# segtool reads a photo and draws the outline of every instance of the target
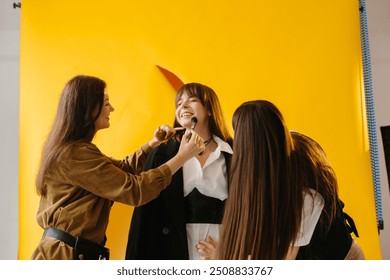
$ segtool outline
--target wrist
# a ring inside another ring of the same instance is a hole
[[[174,158],[176,161],[180,166],[184,165],[184,164],[187,160],[188,159],[184,156],[178,153],[178,154],[175,155]]]
[[[153,139],[149,141],[149,146],[153,149],[157,148],[160,144],[161,142],[159,141],[155,138],[153,138]]]

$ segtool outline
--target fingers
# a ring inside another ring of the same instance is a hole
[[[186,130],[189,131],[188,135],[189,139],[188,142],[193,141],[197,146],[203,150],[205,148],[204,141],[195,131],[191,129],[192,130]]]
[[[202,248],[197,248],[197,251],[200,255],[200,259],[205,260],[211,260],[216,258],[215,254],[215,250],[209,250]]]
[[[176,130],[166,124],[163,125],[157,128],[154,134],[157,140],[161,142],[167,141],[173,137],[176,133]]]
[[[183,157],[186,161],[193,157],[197,155],[205,149],[205,145],[202,138],[194,131],[189,129],[187,129],[181,140],[181,141],[178,154]]]
[[[184,134],[182,138],[182,142],[184,140],[187,142],[189,142],[192,136],[192,135],[191,131],[187,129]]]
[[[160,127],[156,129],[154,133],[155,136],[158,141],[163,141],[163,138],[164,140],[166,134],[165,131],[163,131]]]
[[[211,259],[215,259],[216,249],[217,242],[215,241],[210,237],[208,237],[207,240],[201,240],[196,246],[198,253],[203,254],[203,258],[202,256],[201,259],[207,259],[207,260]]]
[[[208,250],[207,246],[204,245],[199,243],[196,247],[197,247],[197,252],[203,256],[199,257],[204,260],[206,259],[210,259],[212,256],[211,252],[209,251],[211,250]]]
[[[179,127],[173,128],[168,125],[164,124],[156,129],[154,133],[155,137],[158,141],[163,142],[167,141],[174,137],[177,134],[184,134],[182,138],[186,140],[186,142],[190,142],[190,141],[196,144],[201,150],[202,152],[205,147],[204,144],[204,140],[192,129],[187,129],[183,127]]]
[[[214,240],[210,239],[210,241],[208,240],[203,240],[198,243],[198,246],[201,248],[209,249],[211,248],[215,248],[217,244]]]
[[[215,246],[216,245],[216,241],[209,236],[207,237],[207,241]]]

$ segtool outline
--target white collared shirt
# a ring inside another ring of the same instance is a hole
[[[304,199],[302,215],[300,229],[298,233],[297,238],[294,243],[295,247],[305,246],[309,244],[318,221],[323,209],[324,205],[324,201],[320,193],[319,193],[313,189],[309,188],[311,194],[304,192]]]
[[[233,153],[232,149],[228,143],[216,136],[213,136],[213,139],[216,143],[218,145],[214,152],[211,153],[205,163],[202,167],[197,159],[194,157],[186,162],[183,167],[184,196],[186,196],[195,188],[204,195],[216,198],[222,201],[228,197],[228,185],[225,158],[222,152]],[[186,224],[188,245],[189,255],[189,259],[200,259],[201,255],[197,251],[196,245],[202,240],[206,240],[209,235],[214,240],[218,242],[220,226],[219,224],[188,223]]]

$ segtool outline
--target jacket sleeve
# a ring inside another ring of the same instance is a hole
[[[148,143],[147,143],[137,150],[131,155],[126,156],[125,158],[121,160],[117,160],[112,158],[110,158],[114,165],[123,170],[130,173],[135,174],[139,174],[143,171],[146,159],[148,155],[152,150]]]
[[[128,205],[139,206],[144,204],[156,198],[165,187],[170,183],[172,176],[169,167],[165,164],[153,169],[143,172],[141,170],[146,159],[147,154],[142,148],[133,155],[120,162],[115,163],[109,158],[101,153],[95,145],[91,144],[87,144],[78,146],[72,149],[68,157],[63,160],[60,166],[60,173],[68,180],[69,184],[77,186],[86,190],[96,195],[113,201],[117,201]]]

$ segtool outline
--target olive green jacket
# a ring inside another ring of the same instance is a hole
[[[80,237],[99,244],[104,242],[106,229],[109,221],[110,210],[114,201],[135,206],[140,206],[156,198],[165,187],[170,183],[172,175],[168,166],[164,164],[154,169],[142,172],[146,158],[151,149],[148,144],[144,145],[132,155],[120,160],[115,160],[104,155],[93,143],[75,143],[71,145],[45,175],[44,183],[48,193],[41,197],[37,217],[38,224],[44,229],[51,227],[57,228],[67,232],[75,237]],[[43,237],[33,253],[31,259],[73,259],[73,248],[56,239]]]

